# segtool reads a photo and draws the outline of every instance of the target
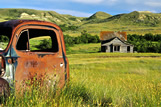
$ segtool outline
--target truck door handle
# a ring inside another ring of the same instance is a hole
[[[60,63],[60,67],[63,67],[64,64],[62,63]]]

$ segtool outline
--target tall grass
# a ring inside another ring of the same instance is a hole
[[[85,85],[95,97],[96,98],[100,99],[104,98],[106,99],[110,98],[113,106],[160,106],[161,98],[161,79],[160,81],[161,73],[161,66],[160,68],[161,62],[161,58],[147,58],[125,57],[115,57],[111,58],[101,57],[103,58],[97,57],[93,57],[89,56],[89,58],[85,57],[86,58],[81,58],[78,62],[80,61],[80,63],[77,63],[76,59],[72,59],[71,64],[71,69],[74,69],[73,73],[70,75],[73,76],[74,81],[81,82],[81,80],[85,80]],[[72,57],[77,56],[76,54]]]
[[[94,53],[92,54],[73,54],[69,55],[70,69],[70,80],[68,84],[62,89],[62,91],[57,93],[54,89],[47,90],[46,87],[42,88],[38,88],[32,87],[32,91],[26,91],[23,96],[11,95],[9,99],[4,104],[3,102],[2,106],[20,106],[18,107],[27,106],[40,106],[71,107],[85,107],[92,106],[90,107],[97,106],[111,106],[118,107],[141,106],[145,107],[152,106],[161,106],[161,79],[160,81],[161,73],[161,57],[154,57],[155,53],[151,57],[147,55],[149,57],[138,57],[132,56],[127,54],[126,57],[119,57],[119,53],[117,57],[103,57],[106,56],[104,53]],[[155,55],[158,56],[158,54]]]

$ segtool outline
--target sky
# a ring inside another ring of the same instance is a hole
[[[50,10],[55,11],[61,14],[68,14],[79,17],[88,17],[95,13],[99,11],[105,12],[109,14],[114,15],[124,13],[129,13],[133,11],[150,11],[156,13],[161,13],[161,0],[1,0],[0,3],[0,8],[25,8],[29,9],[46,10]]]

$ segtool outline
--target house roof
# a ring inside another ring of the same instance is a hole
[[[104,46],[110,43],[110,44],[117,45],[122,45],[118,43],[111,43],[111,41],[112,41],[116,38],[122,42],[124,44],[129,46],[133,46],[133,45],[125,41],[124,41],[117,37],[114,37],[114,38],[107,40],[101,42],[102,46]]]
[[[123,41],[127,41],[127,36],[126,32],[121,32],[107,31],[101,31],[100,34],[100,40],[104,41],[113,39],[113,38],[117,37]]]

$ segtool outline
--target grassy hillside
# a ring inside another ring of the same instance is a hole
[[[99,11],[101,12],[96,12],[96,13],[89,17],[84,19],[84,23],[88,24],[89,23],[95,23],[99,22],[104,19],[106,19],[112,16],[113,15],[111,15],[107,13],[103,12]]]
[[[112,16],[112,15],[109,14],[104,12],[98,11],[100,12],[97,12],[88,18],[87,19],[87,20],[96,19],[105,19]]]
[[[135,11],[130,13],[114,15],[113,16],[107,13],[103,12],[97,12],[89,17],[77,17],[69,15],[65,15],[57,13],[53,11],[45,11],[30,9],[0,9],[0,21],[5,21],[13,19],[32,19],[48,21],[55,23],[59,25],[63,25],[64,24],[68,26],[79,26],[74,31],[72,30],[65,31],[64,34],[68,34],[72,36],[79,36],[80,34],[83,30],[87,30],[90,33],[95,35],[95,34],[99,35],[100,31],[125,31],[130,34],[139,34],[152,33],[156,34],[157,33],[161,33],[161,14],[159,13],[153,13],[145,11]]]
[[[161,20],[161,14],[157,13],[159,14],[155,13],[147,12],[141,12],[136,11],[132,12],[128,14],[122,14],[118,15],[108,18],[101,22],[106,22],[113,21],[117,22],[123,25],[131,25],[140,26],[151,27],[160,26]]]
[[[125,31],[129,34],[143,34],[148,33],[159,34],[157,33],[161,34],[161,14],[157,13],[145,12],[140,11],[140,12],[135,11],[130,13],[124,14],[120,14],[112,16],[108,16],[106,19],[104,16],[104,18],[98,17],[98,13],[95,17],[95,14],[88,18],[87,18],[88,20],[83,21],[81,25],[78,30],[79,32],[85,29],[90,33],[99,35],[100,31]]]
[[[66,23],[71,24],[73,22],[79,22],[79,18],[78,18],[75,20],[73,20],[74,16],[70,16],[70,17],[66,15],[62,15],[57,13],[53,11],[45,11],[30,9],[0,9],[0,15],[1,15],[0,17],[1,21],[9,20],[14,19],[35,19],[39,20],[48,21],[58,24],[62,24]]]
[[[137,34],[154,33],[161,33],[161,14],[157,13],[154,13],[140,12],[135,11],[127,14],[120,14],[109,17],[105,19],[99,20],[96,22],[89,21],[90,23],[85,24],[80,27],[83,29],[88,28],[88,31],[91,33],[96,33],[100,31],[108,31],[106,30],[113,31],[126,31],[128,33],[132,34],[136,33]]]

